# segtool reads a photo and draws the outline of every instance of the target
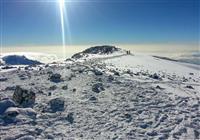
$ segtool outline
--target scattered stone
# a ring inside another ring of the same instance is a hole
[[[17,67],[9,66],[5,66],[0,69],[12,69]]]
[[[151,76],[149,77],[157,80],[161,80],[161,76],[160,78],[159,75],[155,73],[153,75],[149,75]]]
[[[9,86],[4,89],[6,90],[15,90],[16,86]]]
[[[100,71],[96,69],[93,70],[93,71],[96,76],[100,76],[104,74]]]
[[[64,90],[67,90],[68,89],[68,85],[64,85],[66,86],[62,86],[63,91]]]
[[[92,91],[98,93],[99,93],[104,90],[105,90],[102,83],[97,83],[92,86]]]
[[[6,98],[8,99],[4,99],[0,101],[0,115],[4,113],[5,112],[7,108],[11,107],[15,107],[16,106],[14,101],[10,100],[12,99]]]
[[[58,86],[54,85],[50,87],[49,90],[56,90],[58,88],[56,87]]]
[[[0,82],[3,82],[9,80],[5,77],[0,77]]]
[[[147,135],[150,136],[155,136],[159,134],[154,130],[147,132]]]
[[[52,74],[49,79],[50,79],[51,82],[53,82],[57,83],[62,81],[61,76],[60,74],[56,73],[57,74]]]
[[[50,103],[50,107],[53,112],[62,111],[64,110],[64,106],[65,102],[63,98],[55,98],[51,100],[50,99],[49,105]]]
[[[71,91],[76,92],[76,88],[72,88],[74,89]]]
[[[21,106],[26,107],[32,106],[35,102],[36,95],[35,94],[33,91],[24,89],[19,86],[16,86],[16,88],[13,95],[13,99],[17,104]]]
[[[140,124],[140,127],[144,129],[145,129],[149,126],[148,125],[147,123],[144,123]]]
[[[120,76],[120,73],[116,71],[114,71],[114,75],[119,76]]]
[[[161,90],[165,89],[163,88],[158,85],[157,84],[156,88]]]
[[[91,101],[96,101],[98,99],[94,96],[93,96],[88,99]]]
[[[111,82],[114,80],[114,77],[111,75],[108,76],[108,81]]]
[[[50,92],[49,91],[48,96],[51,96],[53,94]]]
[[[126,119],[126,122],[131,122],[132,118],[133,117],[129,114],[124,114],[124,118]]]
[[[194,75],[194,73],[189,73],[189,75]]]
[[[191,85],[187,85],[186,88],[193,89],[194,89]]]
[[[71,125],[74,121],[73,113],[69,113],[66,118],[66,119]]]

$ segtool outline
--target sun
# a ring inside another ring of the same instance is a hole
[[[64,8],[65,2],[65,0],[58,0],[59,2],[60,8]]]

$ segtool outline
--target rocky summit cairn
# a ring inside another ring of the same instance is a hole
[[[56,73],[57,74],[52,74],[49,79],[50,79],[51,82],[53,82],[57,83],[62,81],[61,76],[60,74]]]
[[[63,98],[55,98],[51,100],[50,99],[49,103],[51,111],[55,112],[59,111],[63,111],[64,109],[64,103],[65,103]]]
[[[13,95],[13,99],[19,106],[26,107],[32,106],[35,102],[36,95],[35,94],[33,91],[24,89],[19,86],[16,86],[16,88]]]

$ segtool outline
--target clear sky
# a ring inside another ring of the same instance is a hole
[[[167,43],[186,44],[198,44],[199,40],[200,25],[199,20],[199,13],[200,11],[199,0],[85,0],[73,1],[71,2],[66,2],[66,17],[68,25],[65,27],[67,36],[66,39],[67,44],[77,45],[94,44],[153,44],[159,43],[163,44]],[[56,0],[52,1],[44,0],[0,0],[1,16],[0,22],[1,26],[0,30],[2,35],[1,43],[5,46],[36,45],[58,45],[62,44],[60,21],[59,6]]]

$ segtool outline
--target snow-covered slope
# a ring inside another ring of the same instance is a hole
[[[152,56],[150,55],[137,54],[133,55],[127,55],[115,58],[112,59],[112,58],[105,60],[105,64],[106,62],[107,66],[111,66],[116,67],[120,69],[129,69],[135,73],[141,71],[147,71],[150,73],[167,74],[179,76],[183,77],[184,76],[188,78],[189,77],[191,77],[191,73],[193,73],[194,76],[198,78],[200,75],[200,71],[199,73],[200,67],[200,66],[192,64],[190,64],[179,62],[164,59],[160,59]]]
[[[0,139],[37,139],[41,140],[46,139],[81,139],[85,140],[90,139],[104,140],[125,139],[157,139],[161,140],[166,139],[196,140],[200,139],[200,124],[199,120],[200,100],[200,82],[199,71],[197,65],[190,65],[183,63],[161,59],[148,55],[139,54],[129,55],[123,53],[119,55],[113,55],[94,55],[92,59],[85,59],[85,61],[71,61],[71,63],[57,63],[50,65],[38,65],[35,69],[29,68],[14,69],[10,71],[0,72]],[[25,107],[26,103],[32,103],[29,107]]]

